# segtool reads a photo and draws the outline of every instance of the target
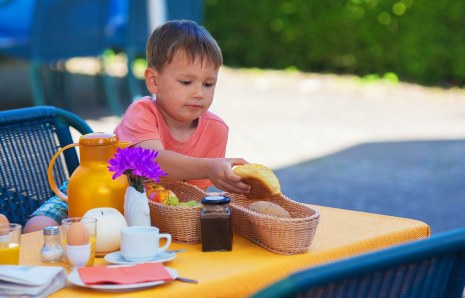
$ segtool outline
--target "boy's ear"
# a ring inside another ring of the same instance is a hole
[[[147,88],[150,93],[154,94],[158,92],[158,72],[154,69],[150,68],[146,68],[144,75],[146,83]]]

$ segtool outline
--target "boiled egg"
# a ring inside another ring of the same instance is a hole
[[[8,218],[4,215],[0,213],[0,236],[7,235],[9,234],[9,222]]]
[[[9,223],[9,222],[8,218],[4,215],[0,213],[0,224],[4,224],[8,225]]]
[[[85,245],[89,243],[89,235],[87,230],[83,224],[79,222],[73,222],[70,226],[67,232],[67,244],[76,246],[81,245]]]

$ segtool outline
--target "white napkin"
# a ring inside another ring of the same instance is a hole
[[[45,297],[66,286],[66,274],[63,267],[55,266],[29,266],[7,265],[0,265],[0,296],[15,296],[38,297]]]
[[[124,216],[127,222],[128,226],[151,226],[150,211],[147,198],[145,193],[141,193],[137,191],[133,186],[129,186],[126,191],[124,205]]]

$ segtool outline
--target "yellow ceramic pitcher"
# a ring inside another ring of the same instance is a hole
[[[50,162],[48,169],[48,179],[52,189],[58,197],[68,202],[69,209],[68,216],[73,217],[83,216],[90,209],[101,207],[112,207],[124,214],[124,200],[125,192],[129,182],[124,174],[113,181],[112,176],[113,173],[108,170],[108,160],[113,158],[118,148],[124,148],[130,144],[127,142],[119,142],[116,134],[106,133],[90,133],[80,137],[79,144],[71,144],[60,149],[53,157]],[[66,195],[59,190],[54,180],[53,173],[53,168],[56,158],[65,150],[79,145],[80,164],[72,174],[69,180],[68,187],[68,195]]]

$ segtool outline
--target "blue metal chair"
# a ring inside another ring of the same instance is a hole
[[[3,38],[4,43],[0,43],[0,53],[29,60],[30,64],[30,76],[32,92],[35,105],[45,105],[45,85],[42,75],[42,69],[48,70],[48,65],[66,59],[77,57],[100,57],[102,62],[104,86],[107,100],[112,112],[117,115],[122,114],[122,108],[119,102],[116,85],[107,72],[105,62],[102,58],[109,45],[109,41],[112,37],[108,35],[115,31],[111,29],[112,19],[110,12],[110,1],[116,0],[37,0],[33,1],[15,0],[10,0],[0,8],[0,15],[10,16],[17,19],[9,21],[16,25],[15,20],[25,28],[29,22],[10,14],[13,8],[8,9],[7,5],[17,7],[21,5],[26,6],[33,11],[29,31],[24,30],[16,35],[6,31],[0,34],[0,42]],[[55,92],[60,89],[66,91],[66,72],[62,72],[62,76],[53,86],[52,90]],[[71,103],[66,92],[63,97],[66,106],[71,107]],[[7,34],[11,34],[9,43]],[[14,39],[18,42],[10,42]]]
[[[251,296],[257,298],[264,297],[268,298],[277,297],[329,297],[333,298],[342,297],[346,298],[355,297],[417,297],[446,298],[462,297],[465,284],[465,229],[464,228],[434,235],[428,239],[413,242],[320,266],[307,269],[293,274],[263,289]]]
[[[46,96],[43,75],[44,66],[57,61],[74,57],[93,56],[101,58],[103,69],[103,83],[106,97],[113,114],[119,115],[123,113],[119,100],[116,85],[106,71],[107,63],[104,53],[107,49],[112,48],[125,53],[127,57],[128,73],[126,77],[130,93],[133,100],[147,94],[144,82],[137,79],[133,71],[136,60],[141,57],[145,58],[146,43],[151,32],[154,16],[162,16],[158,22],[174,19],[191,19],[201,24],[203,20],[203,0],[177,0],[161,1],[139,0],[29,0],[6,0],[4,4],[0,1],[0,53],[30,61],[30,78],[34,101],[34,105],[44,105]],[[65,86],[67,82],[66,72],[57,72],[61,75],[51,77],[52,86],[51,90],[55,93],[64,93],[63,98],[66,107],[71,108],[72,104],[67,95]],[[155,3],[162,3],[161,8],[156,7]],[[9,29],[2,30],[2,24]],[[164,11],[153,11],[159,9]]]
[[[109,18],[109,0],[37,0],[35,12],[34,25],[32,31],[32,67],[33,71],[32,80],[34,93],[38,99],[36,104],[40,105],[44,104],[43,95],[39,93],[43,88],[39,79],[40,66],[53,61],[75,57],[99,57],[103,67],[102,71],[106,98],[114,115],[122,115],[122,108],[119,102],[116,85],[107,72],[107,66],[102,58],[104,52],[108,47],[106,31]]]
[[[0,111],[0,213],[6,215],[10,222],[24,224],[30,214],[36,210],[42,203],[53,195],[47,176],[48,165],[52,157],[60,148],[73,143],[70,127],[82,134],[91,133],[92,130],[86,122],[75,114],[62,109],[49,106],[40,106],[12,110]],[[65,181],[79,164],[79,160],[75,148],[69,148],[57,161],[54,167],[54,176],[59,185]]]

